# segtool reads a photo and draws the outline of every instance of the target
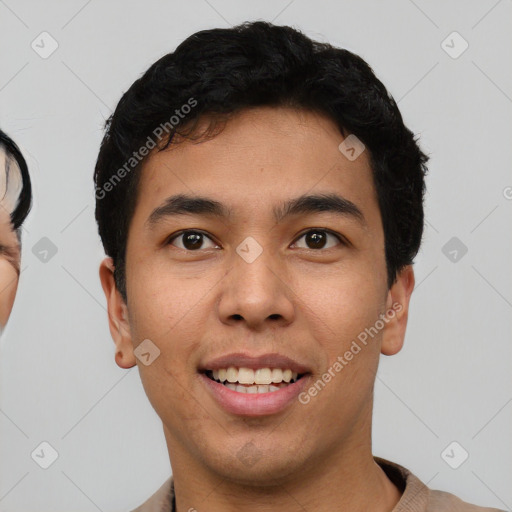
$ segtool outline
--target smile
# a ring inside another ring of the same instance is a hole
[[[298,381],[303,375],[288,369],[272,368],[262,368],[254,369],[242,367],[238,368],[231,366],[226,368],[222,368],[215,370],[206,370],[205,375],[210,379],[225,386],[227,388],[238,393],[261,394],[275,392],[292,384]]]
[[[288,370],[272,369],[270,373],[272,381],[280,379],[280,381],[267,384],[257,384],[255,380],[268,382],[270,368],[264,368],[253,370],[253,377],[245,368],[227,367],[229,368],[216,370],[214,375],[214,370],[208,370],[198,373],[198,376],[207,389],[208,394],[223,411],[237,416],[252,417],[270,416],[282,412],[294,403],[299,403],[298,396],[306,389],[310,374],[294,374],[290,376]],[[285,381],[289,378],[289,382]]]

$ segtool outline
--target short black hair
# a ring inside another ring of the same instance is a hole
[[[15,207],[10,216],[12,227],[16,232],[20,240],[20,229],[30,210],[32,205],[32,187],[27,164],[17,144],[4,132],[0,129],[0,150],[5,151],[6,156],[5,165],[6,192],[8,188],[9,176],[12,171],[11,166],[13,162],[20,169],[21,185],[21,190]]]
[[[141,164],[145,159],[138,154],[141,148],[155,147],[154,135],[158,138],[157,150],[166,149],[177,133],[180,140],[194,132],[200,118],[226,119],[242,110],[257,106],[287,107],[318,112],[335,122],[343,136],[353,134],[362,141],[369,153],[383,226],[389,288],[394,283],[398,272],[412,262],[420,247],[424,224],[423,204],[428,156],[421,151],[413,134],[405,125],[395,101],[364,60],[350,51],[312,40],[298,30],[288,26],[277,26],[265,21],[243,23],[232,28],[199,31],[186,39],[174,51],[159,59],[125,93],[107,122],[94,173],[96,196],[96,218],[105,253],[113,259],[116,286],[126,302],[125,256],[129,225],[135,209]]]

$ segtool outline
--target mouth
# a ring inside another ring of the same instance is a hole
[[[199,369],[198,374],[209,395],[220,408],[230,415],[249,417],[270,417],[281,412],[299,402],[298,398],[300,394],[306,387],[311,374],[306,368],[295,363],[287,358],[274,357],[272,361],[268,358],[250,359],[240,356],[236,362],[231,358],[230,364],[224,359],[211,363],[207,366]]]
[[[263,394],[272,393],[288,387],[296,383],[307,374],[295,372],[288,368],[259,368],[255,369],[243,367],[238,368],[230,365],[229,367],[202,371],[205,376],[211,380],[229,389],[238,393],[249,394]]]

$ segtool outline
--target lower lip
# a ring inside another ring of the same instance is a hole
[[[264,393],[241,393],[230,389],[224,385],[217,382],[211,379],[201,372],[199,375],[220,406],[228,412],[236,415],[251,416],[261,416],[275,414],[282,411],[292,402],[297,398],[304,388],[308,376],[304,376],[296,382],[288,385],[276,391]]]

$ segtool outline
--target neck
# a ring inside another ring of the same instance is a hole
[[[349,510],[355,512],[391,512],[402,495],[375,461],[371,453],[371,442],[363,447],[356,444],[327,456],[323,454],[315,460],[309,460],[307,466],[273,485],[253,485],[222,477],[200,463],[191,459],[175,443],[169,443],[168,431],[166,432],[171,460],[177,509],[178,512],[191,511],[231,512],[243,510],[247,512],[262,512],[279,510],[283,512],[295,512],[309,510],[324,512],[335,510]]]

